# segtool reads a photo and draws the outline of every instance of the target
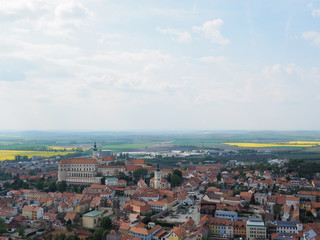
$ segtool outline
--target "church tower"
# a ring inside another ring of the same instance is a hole
[[[92,156],[93,158],[97,158],[98,157],[97,152],[96,142],[94,142],[93,155]]]
[[[161,188],[161,172],[159,166],[159,164],[157,164],[157,168],[155,172],[154,173],[155,176],[153,177],[155,178],[154,183],[154,188],[157,189]]]

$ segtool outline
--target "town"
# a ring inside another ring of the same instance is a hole
[[[175,166],[165,166],[149,162],[145,159],[132,157],[127,153],[114,154],[110,151],[98,149],[94,143],[91,156],[74,157],[62,159],[52,159],[43,160],[36,157],[27,161],[1,161],[0,239],[62,239],[155,240],[248,239],[286,239],[320,239],[320,190],[320,173],[315,172],[314,176],[303,176],[296,170],[301,162],[288,159],[273,159],[263,162],[230,160],[224,163],[209,161],[181,165],[183,157],[177,158]]]

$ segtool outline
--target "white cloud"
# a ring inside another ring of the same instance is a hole
[[[313,9],[312,12],[312,16],[315,17],[320,17],[320,8],[318,9]]]
[[[171,36],[173,40],[174,40],[181,43],[188,43],[192,41],[192,37],[190,33],[186,31],[182,31],[177,29],[167,28],[157,28],[157,32],[158,31],[164,34]]]
[[[39,31],[51,36],[70,36],[74,31],[76,29],[84,26],[86,21],[94,15],[91,11],[78,1],[74,0],[65,1],[61,0],[49,0],[45,1],[37,0],[9,0],[11,1],[4,0],[0,0],[0,13],[10,16],[10,23],[13,19],[14,26],[12,27],[17,29],[17,25],[19,25],[21,29],[27,28],[30,30],[34,30]]]
[[[305,40],[311,41],[311,43],[315,46],[320,48],[320,34],[319,32],[311,31],[306,31],[308,32],[304,32],[301,34],[301,38]]]
[[[9,0],[11,1],[4,0],[0,0],[0,12],[1,12],[8,15],[12,15],[19,14],[19,12],[25,10],[34,11],[38,8],[41,3],[41,1],[39,0],[22,0],[24,1],[16,0]]]
[[[114,33],[100,33],[100,39],[99,37],[98,41],[103,44],[108,43],[110,43],[114,41],[114,40],[118,40],[123,38],[124,36],[122,34]]]
[[[320,17],[320,7],[319,9],[315,8],[314,7],[312,3],[308,4],[308,6],[311,10],[312,16],[315,17]]]
[[[223,56],[208,56],[204,57],[197,59],[202,62],[213,63],[220,64],[225,62],[226,60],[227,59]]]
[[[208,39],[213,43],[220,45],[227,45],[230,41],[229,39],[225,38],[221,35],[221,33],[220,29],[223,23],[223,20],[221,19],[216,19],[214,20],[205,22],[202,26],[193,26],[193,30],[197,32],[199,32],[204,35],[204,37]]]

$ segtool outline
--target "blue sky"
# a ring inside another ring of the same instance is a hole
[[[2,114],[0,124],[2,130],[195,130],[232,130],[236,129],[253,130],[319,130],[320,78],[320,1],[287,0],[281,1],[214,1],[169,1],[61,0],[0,0],[0,105]]]

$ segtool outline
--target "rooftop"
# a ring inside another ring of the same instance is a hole
[[[260,226],[264,227],[265,226],[263,221],[261,219],[255,218],[256,219],[251,219],[247,220],[247,226]]]
[[[83,215],[84,216],[90,217],[94,217],[99,215],[103,213],[102,211],[95,210],[90,212],[89,212]]]
[[[293,222],[281,221],[277,221],[277,225],[281,227],[296,227],[297,223],[298,222]]]

